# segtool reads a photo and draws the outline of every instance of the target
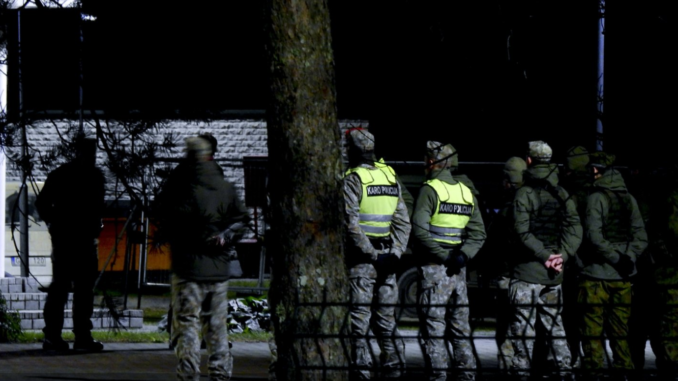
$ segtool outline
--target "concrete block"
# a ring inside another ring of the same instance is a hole
[[[143,310],[125,310],[124,312],[125,316],[134,317],[143,317]]]
[[[37,310],[41,309],[40,306],[40,302],[37,300],[27,300],[29,301],[25,301],[25,308],[31,310]]]
[[[21,329],[24,330],[31,330],[33,326],[32,327],[33,320],[31,319],[22,319],[20,323]]]
[[[64,320],[64,324],[63,328],[66,329],[73,329],[73,319],[71,318],[65,318]]]
[[[18,284],[9,284],[8,294],[9,293],[20,293],[23,291],[22,286],[21,284],[17,285]]]
[[[41,330],[45,327],[45,323],[44,319],[34,319],[33,322],[33,329],[36,330]]]
[[[27,309],[25,301],[21,300],[15,300],[10,302],[10,309],[17,310],[23,310]]]
[[[143,318],[133,317],[134,318],[130,318],[130,323],[129,327],[132,328],[142,328],[143,326]]]
[[[9,292],[9,284],[6,283],[2,283],[4,284],[0,285],[0,294],[8,294]]]
[[[102,327],[102,318],[98,317],[99,318],[91,318],[92,326],[93,324],[93,329],[101,329]]]

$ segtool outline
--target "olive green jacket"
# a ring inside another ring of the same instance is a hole
[[[593,184],[593,192],[587,197],[586,220],[586,240],[591,244],[586,246],[586,250],[579,253],[581,261],[584,265],[581,274],[587,277],[604,280],[621,280],[625,278],[617,271],[616,266],[622,255],[629,256],[635,264],[637,258],[648,247],[648,238],[643,219],[635,198],[629,194],[630,208],[628,221],[623,222],[630,227],[629,231],[631,235],[627,242],[609,242],[604,233],[605,223],[610,211],[611,202],[605,190],[627,194],[627,188],[621,175],[617,170],[607,169]],[[637,271],[634,269],[630,275],[634,275]]]
[[[446,259],[449,254],[449,248],[445,248],[439,243],[433,240],[429,231],[429,224],[438,202],[438,196],[434,189],[428,185],[424,185],[421,189],[415,204],[415,208],[412,219],[412,227],[416,243],[415,251],[423,255],[421,263],[441,263]],[[482,246],[486,238],[485,228],[476,199],[474,195],[474,204],[473,213],[465,229],[466,235],[461,250],[469,259],[473,258]],[[434,171],[429,175],[429,179],[436,178],[449,184],[456,184],[458,183],[447,169]]]
[[[511,277],[530,283],[549,285],[562,284],[563,272],[558,273],[545,267],[545,263],[552,254],[562,254],[563,261],[567,262],[569,258],[575,254],[582,240],[582,228],[575,204],[564,189],[558,186],[558,171],[555,164],[538,164],[529,168],[525,173],[525,185],[517,191],[513,204],[514,228],[522,247],[515,252],[509,253],[511,266]],[[547,192],[544,188],[545,184],[551,187],[558,195],[562,203],[560,212],[562,216],[560,236],[556,247],[547,247],[531,229],[531,220],[537,218],[541,211],[541,192]]]

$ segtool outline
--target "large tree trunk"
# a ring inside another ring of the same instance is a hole
[[[278,352],[277,375],[280,380],[348,379],[347,365],[350,354],[349,342],[342,337],[348,326],[348,285],[342,245],[344,209],[342,187],[343,168],[340,150],[340,135],[336,114],[333,56],[331,47],[330,22],[327,0],[270,0],[266,3],[268,32],[268,60],[271,78],[271,93],[268,111],[268,133],[272,240],[269,244],[273,257],[273,280],[269,293]]]

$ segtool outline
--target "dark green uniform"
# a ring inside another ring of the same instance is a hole
[[[647,246],[647,232],[635,198],[628,193],[621,175],[617,170],[607,168],[593,184],[594,192],[587,198],[586,239],[591,244],[578,254],[583,264],[579,285],[580,289],[578,298],[582,312],[581,332],[584,355],[582,364],[585,369],[596,373],[603,368],[605,355],[603,335],[604,330],[610,342],[614,357],[612,365],[615,369],[632,370],[633,365],[628,344],[628,323],[631,307],[631,286],[630,277],[636,273],[635,265],[636,259]]]
[[[511,282],[509,286],[509,294],[514,312],[514,318],[511,329],[515,354],[512,367],[517,374],[525,375],[532,366],[534,342],[537,336],[537,317],[544,328],[544,334],[550,345],[549,351],[553,354],[556,367],[566,373],[571,369],[571,355],[566,341],[561,314],[563,299],[561,284],[563,280],[563,272],[556,272],[545,267],[546,262],[552,254],[561,254],[565,264],[575,253],[581,243],[582,229],[575,205],[565,190],[558,186],[556,165],[543,163],[530,167],[525,174],[525,185],[517,191],[514,203],[514,229],[522,245],[520,250],[511,254]]]

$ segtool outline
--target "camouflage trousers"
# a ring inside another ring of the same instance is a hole
[[[571,354],[567,342],[562,319],[563,300],[562,289],[560,285],[544,285],[525,282],[513,278],[509,285],[509,296],[513,312],[513,318],[510,329],[515,353],[513,358],[512,369],[517,375],[528,376],[530,370],[535,371],[539,369],[539,363],[535,361],[534,350],[535,340],[543,337],[547,343],[549,354],[557,371],[562,374],[571,373]]]
[[[398,301],[398,291],[395,274],[377,278],[377,272],[371,264],[360,264],[349,269],[350,297],[351,302],[349,309],[351,319],[352,353],[352,377],[359,379],[370,379],[370,370],[373,366],[371,351],[368,340],[368,334],[371,328],[376,337],[381,351],[380,360],[382,375],[386,378],[400,376],[405,366],[405,349],[404,342],[398,330],[395,315],[395,307]]]
[[[660,294],[663,303],[660,308],[660,323],[659,325],[661,340],[663,362],[664,367],[673,372],[678,372],[678,288],[672,287],[661,287]]]
[[[497,309],[497,322],[495,338],[498,349],[498,362],[500,370],[508,370],[512,363],[514,354],[513,345],[510,339],[510,325],[512,316],[510,306],[510,302],[508,294],[508,288],[510,279],[507,277],[501,277],[498,282]]]
[[[476,362],[471,336],[471,330],[469,322],[469,302],[467,293],[466,270],[462,269],[460,273],[456,275],[448,276],[446,267],[442,265],[428,265],[419,268],[419,288],[418,303],[421,326],[421,337],[427,373],[430,380],[446,380],[449,358],[447,342],[450,341],[453,349],[454,367],[457,371],[459,380],[475,380]]]
[[[622,281],[610,281],[587,279],[582,279],[579,283],[578,301],[582,315],[580,330],[584,355],[581,366],[586,370],[598,375],[605,364],[606,355],[604,333],[609,340],[613,355],[612,368],[630,370],[634,369],[628,341],[628,324],[631,311],[632,291],[630,282]]]
[[[176,369],[178,379],[196,381],[200,379],[200,333],[207,345],[208,360],[207,364],[210,380],[229,380],[232,374],[233,360],[229,347],[226,320],[228,313],[227,288],[227,281],[219,282],[201,282],[187,281],[172,274],[172,306],[173,312],[171,338],[179,362]]]

